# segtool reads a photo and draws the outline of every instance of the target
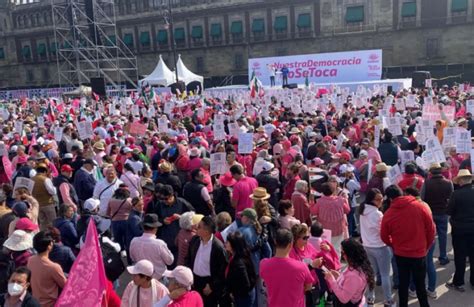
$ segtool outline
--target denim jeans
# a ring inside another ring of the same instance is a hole
[[[254,306],[256,296],[255,292],[255,288],[253,288],[247,295],[243,296],[234,296],[234,306],[237,307],[249,307]]]
[[[348,231],[350,236],[352,237],[354,233],[357,229],[357,225],[356,221],[355,216],[356,207],[351,207],[350,211],[347,215],[348,225]]]
[[[447,254],[447,232],[449,215],[433,215],[433,219],[436,226],[436,230],[438,238],[439,244],[439,260],[446,260],[448,259]]]
[[[367,253],[370,262],[374,272],[379,272],[381,277],[382,287],[385,301],[390,301],[392,298],[391,284],[390,277],[390,270],[392,255],[390,248],[387,246],[375,248],[371,247],[364,247]],[[368,290],[367,299],[375,299],[375,290]]]
[[[115,242],[120,244],[121,250],[125,250],[126,244],[127,220],[123,220],[125,221],[112,221],[111,224],[112,232],[114,239]]]
[[[428,285],[427,289],[432,292],[436,290],[436,285],[437,279],[436,270],[433,259],[433,255],[436,244],[436,240],[429,250],[427,255],[426,258],[426,268],[428,280]],[[410,290],[415,291],[416,289],[413,277],[411,277],[410,288]]]

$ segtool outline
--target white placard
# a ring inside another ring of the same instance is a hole
[[[367,179],[367,183],[369,183],[372,177],[373,160],[371,159],[368,160]]]
[[[9,119],[10,115],[10,114],[7,109],[0,109],[2,110],[1,115],[4,121],[7,121]]]
[[[378,148],[380,144],[381,125],[379,124],[374,127],[374,144],[375,148]]]
[[[84,121],[80,122],[76,122],[76,125],[78,130],[79,136],[81,140],[90,139],[94,138],[93,137],[93,134],[92,123],[88,121]]]
[[[241,154],[251,154],[253,151],[253,133],[240,133],[238,137],[238,153]]]
[[[411,161],[415,161],[415,159],[414,152],[410,150],[405,150],[407,151],[402,151],[401,160],[401,169],[404,170],[407,163]]]
[[[44,120],[45,119],[41,116],[39,116],[38,118],[37,116],[37,121],[38,127],[45,127]]]
[[[271,137],[272,134],[275,129],[276,129],[274,125],[270,123],[265,125],[264,124],[264,129],[267,136],[270,137]]]
[[[403,111],[407,108],[405,108],[405,103],[404,98],[396,98],[395,101],[395,106],[397,111]]]
[[[470,156],[471,166],[471,170],[473,165],[474,167],[474,148],[471,148]]]
[[[401,179],[402,174],[401,173],[400,167],[396,164],[390,168],[387,174],[388,177],[392,185],[393,184],[397,184]]]
[[[456,145],[456,132],[457,128],[455,127],[445,127],[443,131],[443,143],[442,145],[444,149],[445,149],[457,146]]]
[[[407,96],[406,103],[406,107],[409,108],[415,108],[416,106],[416,96],[412,94],[408,95]]]
[[[400,122],[399,118],[395,117],[389,117],[385,119],[387,123],[388,129],[394,136],[402,135],[401,125]]]
[[[17,177],[15,184],[14,189],[15,190],[19,188],[25,188],[31,193],[32,193],[34,186],[34,181],[28,178],[24,177]]]
[[[426,151],[430,152],[433,156],[434,161],[438,163],[442,163],[447,161],[446,160],[443,149],[442,148],[437,137],[432,137],[426,140]]]
[[[54,130],[54,137],[56,142],[60,142],[62,139],[63,132],[63,128],[61,127],[55,127]]]
[[[168,133],[169,129],[168,124],[168,119],[165,117],[160,117],[158,121],[158,127],[160,132],[163,133]]]
[[[17,120],[16,122],[15,120],[15,126],[14,124],[15,130],[15,131],[21,134],[22,134],[23,130],[23,122],[21,120]]]
[[[225,140],[226,136],[226,135],[223,122],[217,122],[213,125],[214,139],[215,140]]]
[[[460,154],[470,154],[471,152],[471,132],[464,129],[457,129],[456,134],[456,152]]]
[[[139,116],[140,114],[140,109],[138,105],[136,104],[132,106],[132,115],[135,116]]]
[[[214,153],[210,155],[210,175],[212,176],[218,174],[224,174],[226,173],[228,169],[226,161],[226,152],[222,153],[218,152],[220,153]]]
[[[472,113],[470,114],[474,115],[474,100],[467,100],[466,103],[466,112],[468,113]]]
[[[432,79],[425,79],[425,87],[430,88],[432,87]]]
[[[228,124],[229,132],[232,137],[238,138],[240,132],[241,132],[238,124],[234,122]]]

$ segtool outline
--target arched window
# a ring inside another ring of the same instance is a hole
[[[19,28],[23,27],[23,21],[21,16],[17,16],[16,20],[16,24],[17,28]]]
[[[43,21],[45,25],[49,25],[50,23],[49,18],[49,14],[48,12],[44,12],[43,17]]]
[[[22,23],[24,28],[27,28],[29,26],[28,19],[26,15],[23,15],[22,20],[23,18],[23,22]]]
[[[37,25],[36,22],[35,17],[36,16],[32,15],[30,17],[30,23],[32,27],[35,27]]]

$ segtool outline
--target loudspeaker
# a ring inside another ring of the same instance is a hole
[[[283,85],[283,88],[293,89],[298,88],[298,84],[296,83],[290,83],[292,84]]]
[[[102,97],[105,96],[106,96],[105,79],[103,77],[99,77],[97,78],[91,78],[90,80],[92,92]]]
[[[390,94],[393,92],[393,85],[392,87],[391,85],[387,87],[387,93]]]
[[[427,79],[431,79],[431,75],[430,72],[426,71],[416,71],[412,73],[412,87],[419,88],[424,88],[425,86],[425,80]]]

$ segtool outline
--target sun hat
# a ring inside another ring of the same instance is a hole
[[[33,239],[31,234],[23,230],[15,230],[10,236],[4,243],[3,246],[13,251],[22,251],[33,248]]]
[[[135,265],[127,267],[127,270],[130,274],[135,275],[141,274],[150,277],[154,274],[154,269],[153,264],[148,260],[144,259],[135,263]]]
[[[162,226],[163,225],[159,222],[158,217],[156,214],[150,213],[152,214],[146,214],[144,217],[143,221],[143,225],[148,227],[155,228]]]
[[[96,142],[93,146],[94,149],[101,150],[105,150],[104,143],[102,142]]]
[[[376,170],[377,172],[388,171],[389,168],[388,167],[385,163],[378,163],[376,166]]]
[[[219,183],[224,186],[229,187],[234,186],[237,181],[233,178],[231,173],[229,172],[227,172],[219,178]]]
[[[38,225],[32,222],[29,218],[25,217],[23,217],[18,220],[15,226],[15,229],[19,230],[30,231],[35,231],[39,229]]]
[[[98,199],[90,198],[84,202],[83,207],[85,210],[92,211],[96,210],[99,206],[100,205],[100,201]]]
[[[429,171],[436,170],[440,170],[442,167],[440,163],[436,162],[432,163],[431,162],[429,169]]]
[[[39,152],[36,156],[36,158],[35,156],[36,160],[42,160],[47,158],[43,152]]]
[[[199,222],[203,219],[202,218],[205,216],[201,214],[194,214],[192,218],[192,225],[196,225],[200,223]]]
[[[254,200],[265,200],[270,198],[270,194],[268,194],[266,189],[262,187],[256,187],[253,192],[249,197],[250,198]]]
[[[301,132],[297,127],[293,127],[289,132],[289,134],[300,134]]]
[[[252,208],[245,208],[241,213],[242,218],[244,216],[254,221],[256,221],[258,217],[256,211]]]
[[[168,271],[168,270],[164,272],[163,276],[174,279],[178,283],[188,288],[189,289],[193,284],[193,275],[192,271],[188,267],[182,266],[177,266],[174,270],[170,271]]]
[[[460,169],[456,177],[453,178],[453,183],[457,184],[459,180],[459,179],[467,177],[471,177],[472,179],[472,175],[470,171],[466,169]]]
[[[260,147],[266,144],[268,144],[268,141],[264,138],[262,138],[258,140],[256,144],[256,147]]]

